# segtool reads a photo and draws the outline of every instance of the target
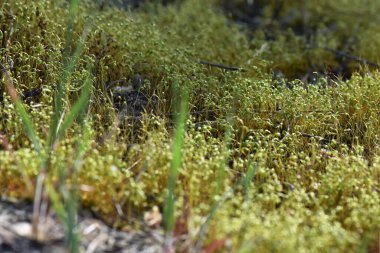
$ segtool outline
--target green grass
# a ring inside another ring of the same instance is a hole
[[[68,249],[69,252],[78,252],[79,248],[79,244],[76,225],[76,216],[78,201],[78,194],[77,190],[78,184],[75,179],[80,166],[80,161],[84,154],[83,145],[82,141],[78,141],[77,146],[77,156],[73,166],[74,171],[69,171],[69,169],[62,166],[58,166],[59,184],[58,189],[54,189],[53,184],[46,183],[47,178],[52,172],[51,160],[60,139],[64,137],[65,133],[79,115],[84,113],[88,107],[91,91],[92,84],[90,75],[92,69],[89,69],[89,75],[84,82],[81,94],[76,102],[66,116],[64,114],[65,95],[68,81],[82,53],[84,44],[83,38],[80,39],[76,51],[72,56],[69,52],[72,43],[73,25],[77,16],[78,6],[77,0],[71,0],[70,5],[69,18],[66,35],[66,43],[63,58],[63,69],[55,98],[55,103],[46,143],[46,148],[42,149],[36,129],[30,115],[26,110],[13,84],[12,78],[8,70],[2,65],[5,76],[5,87],[15,106],[15,110],[22,121],[26,133],[33,146],[34,150],[39,154],[40,158],[37,162],[39,169],[36,181],[34,200],[34,207],[32,220],[33,236],[36,240],[42,240],[43,236],[40,231],[40,227],[45,225],[41,221],[44,217],[41,207],[43,201],[46,201],[43,196],[48,194],[53,204],[54,209],[66,226]],[[72,176],[73,183],[68,189],[66,180],[71,179]],[[81,115],[80,124],[85,121],[84,115]]]
[[[0,134],[5,136],[11,145],[6,150],[0,142],[0,188],[4,196],[35,200],[35,230],[38,230],[41,200],[48,198],[57,214],[66,225],[69,252],[77,252],[80,238],[76,233],[77,208],[90,208],[118,227],[130,226],[138,230],[143,214],[157,205],[163,216],[162,228],[166,233],[168,243],[184,234],[189,240],[188,252],[196,252],[217,245],[220,252],[231,247],[233,252],[334,252],[366,252],[375,243],[380,227],[380,188],[379,128],[380,74],[374,67],[350,59],[347,68],[353,76],[346,80],[319,73],[314,86],[301,82],[313,66],[322,72],[340,67],[334,53],[325,49],[346,50],[352,55],[376,62],[380,54],[375,23],[380,6],[375,0],[364,5],[361,1],[297,1],[286,3],[276,19],[272,18],[278,1],[257,1],[264,4],[261,29],[252,30],[233,22],[221,7],[225,1],[186,0],[163,6],[155,2],[137,10],[124,10],[108,8],[101,10],[91,1],[49,1],[41,0],[30,2],[16,0],[0,3],[0,60],[2,71],[2,97],[0,111]],[[139,91],[145,102],[142,115],[120,118],[112,102],[112,93],[116,86],[132,86],[137,75],[144,78]],[[240,67],[246,71],[229,71],[200,64],[200,60]],[[119,220],[114,204],[119,204],[128,221]],[[302,24],[312,30],[310,38],[298,33]],[[24,95],[39,88],[41,94],[25,99]],[[275,78],[280,71],[284,78]]]
[[[173,88],[173,92],[179,94],[179,106],[180,110],[178,112],[174,112],[177,118],[175,128],[174,138],[172,151],[173,155],[170,167],[168,174],[169,175],[168,190],[164,205],[164,226],[167,238],[172,235],[175,224],[175,190],[176,182],[178,177],[179,169],[181,168],[182,152],[182,148],[184,140],[185,128],[187,114],[188,100],[187,96],[187,92],[183,91]]]

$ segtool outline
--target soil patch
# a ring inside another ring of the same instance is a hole
[[[67,252],[66,244],[67,238],[65,234],[65,229],[63,225],[54,214],[50,214],[46,219],[43,226],[43,239],[37,241],[32,238],[31,229],[32,204],[24,202],[15,202],[2,199],[0,202],[0,252],[5,253],[48,253],[52,252],[59,253]],[[149,229],[142,231],[125,231],[117,230],[107,225],[101,220],[95,217],[91,212],[81,211],[78,217],[78,227],[81,240],[80,245],[80,252],[92,253],[109,252],[131,253],[144,252],[148,253],[162,252],[164,237],[162,231],[155,229]]]

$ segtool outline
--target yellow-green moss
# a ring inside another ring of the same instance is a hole
[[[321,75],[314,86],[291,78],[300,78],[309,71],[310,62],[326,68],[336,66],[335,56],[323,48],[328,47],[340,50],[344,41],[354,33],[358,33],[352,53],[373,61],[377,61],[380,50],[375,27],[370,23],[378,18],[379,5],[375,0],[365,5],[360,1],[294,1],[286,3],[281,15],[303,9],[310,17],[308,23],[315,31],[314,44],[310,45],[305,37],[296,34],[291,25],[284,30],[274,23],[275,40],[267,40],[262,30],[251,31],[229,21],[219,6],[222,1],[187,0],[179,5],[160,6],[152,5],[139,10],[99,9],[90,2],[82,3],[74,31],[77,40],[86,26],[90,31],[84,54],[70,81],[66,106],[68,111],[87,75],[86,61],[94,62],[94,93],[91,99],[90,121],[91,137],[78,177],[80,195],[83,206],[102,212],[108,220],[114,221],[116,214],[115,203],[119,204],[129,220],[139,220],[144,212],[156,205],[162,208],[166,191],[172,151],[173,110],[177,96],[171,86],[179,86],[190,90],[189,116],[183,150],[183,158],[176,189],[178,217],[187,200],[191,213],[188,223],[192,240],[197,238],[196,233],[217,200],[223,199],[208,227],[205,243],[224,238],[231,241],[234,252],[321,252],[327,249],[331,252],[354,252],[363,245],[363,238],[380,231],[380,198],[379,129],[380,73],[351,63],[351,69],[357,71],[349,81],[333,80]],[[60,76],[67,7],[66,1],[33,1],[11,0],[0,4],[0,62],[9,68],[16,87],[20,92],[42,88],[41,96],[25,100],[42,140],[46,138],[56,86]],[[8,150],[0,150],[0,189],[4,195],[32,199],[35,176],[38,172],[40,159],[32,149],[21,123],[6,93],[0,105],[0,134],[6,136],[12,147]],[[145,77],[143,91],[150,102],[138,123],[127,118],[122,126],[117,123],[110,92],[114,86],[129,84],[137,74]],[[49,174],[51,180],[57,181],[59,163],[70,169],[75,155],[75,141],[79,134],[75,125],[56,149]],[[230,72],[198,64],[202,60],[244,68],[245,72]],[[253,163],[256,167],[249,194],[239,183]],[[263,19],[268,22],[275,1],[268,1],[263,10]],[[225,171],[221,194],[215,196],[219,171]],[[274,80],[273,75],[277,71],[283,72],[289,80]],[[227,127],[231,128],[231,142],[226,137]],[[302,13],[296,12],[294,22],[298,23]],[[337,32],[326,31],[333,23]],[[360,22],[354,16],[361,15]]]

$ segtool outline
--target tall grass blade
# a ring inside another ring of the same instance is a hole
[[[48,148],[52,147],[56,141],[56,140],[60,125],[60,120],[63,116],[63,109],[65,101],[67,86],[69,80],[72,73],[77,65],[84,48],[85,44],[89,31],[86,27],[77,45],[75,52],[71,56],[71,48],[73,37],[73,33],[74,25],[76,18],[78,10],[78,0],[71,0],[70,3],[69,19],[67,25],[65,46],[63,56],[63,68],[60,79],[57,89],[58,89],[57,95],[55,98],[54,110],[49,130],[48,139]]]
[[[80,97],[78,99],[70,111],[61,125],[60,125],[57,136],[57,139],[59,139],[63,136],[65,132],[72,124],[79,114],[87,109],[87,105],[88,105],[91,92],[91,86],[92,88],[91,82],[91,78],[87,77],[83,86]]]
[[[4,75],[4,81],[6,89],[11,98],[11,99],[15,106],[15,108],[21,119],[25,130],[28,137],[32,144],[34,149],[39,153],[41,152],[41,145],[38,136],[37,132],[31,119],[24,106],[21,101],[20,97],[18,96],[17,91],[14,86],[13,83],[11,76],[7,69],[0,63],[0,67]]]
[[[70,51],[73,38],[73,34],[74,26],[78,12],[78,0],[70,0],[69,9],[69,17],[68,22],[66,28],[65,40],[64,55],[64,64],[68,63],[69,61],[69,57],[71,53]]]
[[[72,180],[72,185],[70,189],[68,189],[68,198],[66,199],[67,211],[67,220],[68,246],[70,252],[74,253],[79,252],[80,238],[78,233],[77,222],[77,212],[79,204],[78,181],[77,174],[82,164],[83,158],[89,146],[91,136],[89,126],[85,123],[88,123],[84,114],[85,110],[88,109],[88,103],[84,106],[85,108],[79,114],[78,120],[81,127],[82,138],[78,139],[76,143],[76,156],[72,168],[72,172],[71,176]]]
[[[24,107],[21,101],[22,100],[18,100],[13,103],[15,103],[15,107],[18,113],[22,120],[24,128],[29,139],[33,145],[34,150],[38,152],[39,154],[41,151],[41,146],[40,142],[38,138],[37,132],[32,121]]]
[[[174,136],[174,140],[172,149],[173,155],[169,173],[169,177],[168,192],[165,200],[164,207],[164,225],[165,231],[167,236],[170,236],[173,230],[174,226],[174,215],[175,209],[174,204],[175,202],[174,197],[175,186],[179,170],[181,165],[182,153],[182,149],[184,138],[186,118],[187,118],[188,96],[188,92],[182,92],[182,98],[180,102],[180,107],[178,116],[176,122],[176,126]]]
[[[78,11],[78,0],[70,0],[69,17],[66,33],[66,40],[63,55],[63,67],[58,86],[58,91],[55,97],[54,104],[54,109],[48,133],[46,149],[46,154],[43,158],[42,166],[37,179],[34,202],[33,219],[33,228],[34,234],[38,234],[38,228],[40,217],[42,196],[45,190],[46,190],[57,212],[61,218],[65,217],[64,221],[67,227],[68,243],[68,248],[70,252],[78,252],[79,239],[76,234],[76,207],[77,205],[76,194],[66,194],[68,199],[61,203],[58,194],[54,194],[53,188],[44,189],[47,171],[57,138],[61,135],[62,136],[75,119],[78,114],[86,107],[91,91],[91,86],[89,78],[86,79],[85,84],[80,97],[61,125],[61,122],[64,117],[64,106],[66,101],[66,96],[67,84],[77,64],[85,46],[85,41],[89,31],[85,29],[81,37],[73,55],[71,57],[71,47],[73,43],[73,35],[74,27]],[[61,190],[66,187],[65,182],[67,173],[60,173]],[[69,209],[63,215],[62,206],[64,206]],[[66,196],[63,193],[62,197]],[[62,167],[60,170],[64,170]]]

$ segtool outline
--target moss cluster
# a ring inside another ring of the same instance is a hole
[[[121,226],[139,219],[154,206],[163,206],[172,154],[172,132],[178,94],[175,87],[189,91],[189,113],[183,150],[183,160],[176,187],[177,217],[182,217],[184,206],[191,211],[186,222],[190,238],[197,240],[200,228],[205,228],[205,217],[213,213],[207,228],[205,244],[224,239],[230,242],[234,252],[324,252],[353,252],[370,247],[374,237],[380,230],[380,159],[379,155],[380,127],[379,107],[380,97],[380,73],[354,61],[347,61],[351,78],[346,80],[321,74],[331,68],[342,68],[342,59],[326,49],[349,51],[352,55],[373,61],[378,60],[380,49],[376,26],[380,4],[375,1],[343,0],[333,1],[294,1],[285,4],[275,18],[273,14],[279,1],[259,1],[262,26],[254,30],[233,22],[235,17],[226,10],[224,1],[186,0],[167,5],[148,3],[138,9],[101,8],[90,1],[83,2],[73,31],[78,40],[85,29],[89,31],[84,53],[71,79],[66,104],[70,109],[88,73],[86,62],[94,62],[94,93],[91,99],[89,132],[91,137],[79,176],[82,205],[100,212],[112,223]],[[41,138],[46,135],[62,64],[66,25],[67,1],[33,1],[13,0],[0,2],[0,62],[9,69],[14,82],[35,122]],[[0,133],[10,143],[0,142],[0,189],[3,195],[22,198],[33,198],[34,180],[39,168],[39,158],[32,149],[16,111],[5,90],[1,88]],[[136,76],[143,77],[142,84],[130,99],[142,101],[144,114],[120,117],[119,109],[115,108],[113,92],[115,88],[133,86]],[[79,132],[75,125],[60,144],[52,162],[51,179],[57,181],[59,165],[69,167],[75,153],[74,144]],[[245,71],[229,71],[202,64],[200,60],[240,67]],[[121,206],[128,221],[120,220],[114,204]],[[314,71],[319,71],[312,83],[300,79]],[[241,185],[251,165],[254,169],[252,180]],[[299,32],[300,26],[311,30],[309,34]],[[219,206],[215,212],[211,212],[216,202]],[[285,73],[279,79],[276,73]],[[244,6],[246,1],[235,2]]]

